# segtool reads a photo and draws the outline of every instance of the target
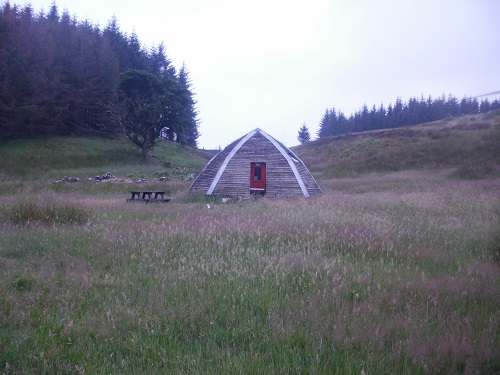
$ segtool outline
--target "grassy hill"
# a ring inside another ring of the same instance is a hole
[[[308,142],[295,148],[294,152],[301,158],[316,177],[321,178],[355,177],[368,173],[383,173],[406,170],[428,170],[449,169],[452,174],[465,178],[479,178],[498,174],[500,163],[500,110],[480,115],[451,118],[431,123],[415,126],[351,134]]]
[[[200,170],[212,154],[163,141],[153,152],[155,157],[142,162],[139,151],[123,139],[53,137],[0,143],[0,372],[6,374],[80,374],[85,373],[262,374],[323,373],[346,374],[500,374],[500,343],[499,286],[500,242],[499,112],[412,127],[342,136],[303,144],[295,150],[315,175],[324,193],[308,199],[245,199],[227,204],[215,199],[188,196],[189,177]],[[172,200],[164,204],[128,203],[129,191],[146,187],[165,190]],[[101,182],[86,178],[111,172],[117,177]],[[65,176],[81,178],[75,183],[53,182]]]
[[[153,184],[156,178],[163,177],[176,183],[161,187],[170,192],[185,188],[184,184],[178,182],[191,179],[206,163],[214,155],[210,152],[183,146],[166,140],[159,143],[151,153],[152,157],[145,161],[141,159],[140,150],[123,137],[108,138],[98,137],[69,137],[52,136],[33,139],[18,140],[0,143],[0,162],[2,166],[0,177],[4,183],[0,184],[0,193],[26,190],[87,191],[92,194],[103,192],[125,192],[134,187],[134,182],[145,178],[146,183]],[[108,173],[115,175],[113,182],[126,183],[115,186],[97,186],[82,183],[71,187],[49,184],[65,177],[79,178],[81,181]]]
[[[485,176],[498,175],[500,162],[500,110],[491,113],[453,118],[418,126],[350,134],[308,142],[295,148],[294,152],[302,159],[318,180],[343,177],[354,177],[369,173],[383,173],[406,170],[427,170],[448,169],[450,173],[463,178],[479,178]],[[140,160],[140,151],[125,138],[79,137],[44,137],[35,139],[11,141],[0,143],[0,161],[2,168],[0,175],[7,180],[28,175],[31,181],[60,178],[64,176],[89,177],[109,172],[120,178],[133,177],[156,177],[162,175],[182,178],[199,171],[214,154],[209,151],[192,149],[169,141],[160,142],[152,153],[152,158],[146,161]]]
[[[173,166],[195,169],[196,170],[204,166],[211,156],[209,152],[182,146],[176,143],[165,140],[160,142],[151,152],[152,158],[145,162],[140,159],[140,150],[129,142],[126,138],[80,137],[69,137],[49,136],[35,139],[19,140],[0,143],[0,161],[3,166],[2,173],[10,175],[36,175],[40,173],[51,176],[56,176],[62,173],[74,174],[91,173],[99,174],[108,171],[117,171],[117,173],[134,173],[139,167],[145,174],[162,167],[163,162],[169,162]]]

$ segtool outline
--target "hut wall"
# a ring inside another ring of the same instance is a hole
[[[229,153],[230,153],[239,140],[236,140],[223,150],[216,155],[205,167],[192,184],[190,188],[191,191],[198,191],[206,193],[208,190],[220,167]]]
[[[228,163],[212,194],[221,194],[245,196],[250,195],[250,162],[259,162],[266,163],[266,195],[277,196],[304,195],[287,160],[273,144],[260,131],[256,131],[239,149]],[[207,193],[217,173],[227,157],[242,138],[232,143],[217,155],[209,162],[190,187],[190,191],[198,191]],[[320,189],[313,177],[302,162],[282,144],[276,140],[290,156],[310,195],[321,193]]]
[[[261,162],[266,163],[266,195],[291,195],[302,194],[300,187],[286,160],[271,142],[266,139],[262,134],[256,133],[253,137],[248,140],[238,151],[228,164],[215,189],[214,193],[234,195],[249,195],[250,191],[250,162]]]

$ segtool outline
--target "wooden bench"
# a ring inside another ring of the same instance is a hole
[[[130,191],[131,195],[131,199],[127,199],[127,201],[132,202],[168,202],[171,200],[168,198],[164,198],[165,191]]]

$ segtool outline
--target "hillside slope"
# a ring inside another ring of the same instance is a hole
[[[421,170],[446,168],[455,170],[455,173],[463,174],[465,178],[477,178],[487,175],[498,175],[500,164],[500,111],[471,116],[453,117],[431,123],[415,126],[373,131],[331,137],[309,142],[296,147],[293,150],[304,162],[315,176],[321,178],[354,177],[364,173],[397,171],[409,169]]]
[[[103,173],[111,170],[114,174],[116,170],[124,173],[128,170],[140,168],[144,170],[157,169],[166,165],[171,168],[175,166],[196,170],[203,167],[212,156],[209,152],[186,147],[170,141],[162,141],[155,147],[151,153],[152,158],[146,161],[141,160],[140,150],[124,138],[47,136],[33,139],[27,139],[11,141],[0,143],[0,162],[2,166],[2,174],[6,176],[28,176],[35,177],[40,174],[49,175],[88,173]]]
[[[292,149],[301,158],[316,178],[354,177],[369,173],[381,173],[411,169],[418,170],[449,169],[463,178],[479,178],[483,176],[500,175],[500,110],[486,114],[458,117],[421,125],[351,134],[311,141]],[[30,179],[55,179],[67,175],[85,177],[110,172],[118,176],[154,176],[167,171],[182,170],[182,174],[197,174],[212,156],[213,152],[185,147],[169,141],[160,142],[151,154],[152,158],[146,161],[140,159],[140,150],[124,138],[78,137],[64,137],[53,136],[33,139],[2,142],[0,148],[1,178],[7,180],[29,176]]]

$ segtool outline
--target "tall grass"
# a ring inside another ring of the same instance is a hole
[[[60,203],[62,202],[47,204],[45,203],[41,204],[34,201],[25,200],[20,202],[5,209],[3,215],[6,220],[14,224],[25,224],[40,223],[45,225],[56,224],[83,224],[87,222],[91,216],[91,212],[87,209],[72,203]]]
[[[316,174],[325,194],[309,199],[244,199],[221,205],[220,198],[186,194],[184,175],[203,165],[204,153],[194,155],[178,145],[165,144],[158,150],[156,159],[140,162],[137,151],[121,140],[55,138],[0,144],[0,273],[0,371],[5,374],[182,373],[204,373],[491,374],[500,372],[499,322],[500,182],[498,178],[498,116],[471,123],[466,119],[450,119],[438,126],[394,130],[384,135],[365,135],[318,142],[313,150],[302,149],[299,155]],[[164,189],[173,200],[167,204],[128,204],[129,190]],[[118,177],[116,182],[51,183],[62,176],[89,177],[110,171]],[[163,181],[153,181],[165,172],[163,161],[170,161],[187,169],[172,170]]]
[[[129,205],[121,195],[75,196],[84,211],[92,213],[92,220],[73,225],[16,226],[4,217],[0,235],[0,368],[6,373],[342,373],[352,374],[437,373],[494,373],[499,371],[498,265],[495,261],[499,231],[499,180],[447,180],[445,174],[409,173],[338,181],[342,190],[334,190],[337,180],[321,181],[326,194],[312,199],[249,199],[222,206],[215,200],[181,197],[165,205]],[[18,210],[16,202],[3,196],[5,205]],[[50,199],[62,199],[48,193]],[[366,183],[370,188],[358,189]]]

